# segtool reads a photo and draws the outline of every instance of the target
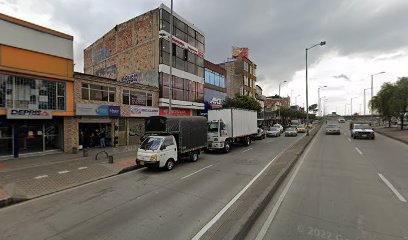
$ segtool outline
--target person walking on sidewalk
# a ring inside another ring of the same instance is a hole
[[[105,143],[106,136],[103,128],[100,132],[99,136],[100,140],[100,147],[102,148],[106,148],[106,141]]]

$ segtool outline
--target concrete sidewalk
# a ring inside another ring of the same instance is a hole
[[[408,144],[408,129],[400,130],[400,127],[390,127],[392,128],[386,127],[377,127],[376,129],[375,127],[375,132],[386,136],[407,144]]]
[[[128,171],[136,168],[135,161],[137,150],[137,146],[125,146],[127,147],[109,148],[103,149],[110,156],[113,156],[114,164],[109,164],[105,153],[100,153],[96,161],[95,157],[102,149],[90,149],[88,153],[88,157],[83,157],[82,151],[76,154],[59,153],[55,154],[2,161],[0,161],[0,207],[5,206],[20,201],[27,200],[87,183]]]

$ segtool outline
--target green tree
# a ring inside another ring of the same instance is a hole
[[[260,104],[254,97],[248,96],[236,96],[233,98],[227,98],[225,101],[224,107],[227,108],[238,108],[251,110],[255,110],[259,112],[263,109],[262,108]]]

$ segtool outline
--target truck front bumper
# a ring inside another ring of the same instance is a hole
[[[208,149],[220,149],[224,148],[224,142],[209,142],[208,145]]]
[[[160,162],[158,161],[149,161],[141,160],[137,159],[136,162],[137,165],[139,166],[143,166],[155,168],[159,168],[160,166]]]

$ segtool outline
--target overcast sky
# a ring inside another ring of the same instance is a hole
[[[309,104],[317,103],[317,86],[328,85],[320,94],[327,97],[327,111],[335,111],[344,114],[345,104],[349,104],[352,97],[356,97],[353,101],[353,112],[363,111],[363,88],[370,88],[370,75],[384,70],[387,73],[375,76],[374,95],[384,82],[393,82],[402,76],[408,76],[408,1],[402,0],[248,0],[174,0],[174,10],[199,28],[204,31],[206,39],[206,58],[210,61],[217,63],[224,61],[231,56],[231,46],[248,47],[250,57],[258,66],[258,83],[264,90],[264,96],[277,94],[279,82],[288,81],[281,87],[281,95],[292,95],[295,104],[295,96],[300,95],[297,99],[299,105],[305,104],[305,49],[323,40],[328,41],[325,47],[316,47],[309,51]],[[111,1],[89,0],[44,0],[40,1],[26,0],[0,0],[0,12],[47,27],[67,33],[74,36],[75,71],[83,71],[83,49],[116,25],[157,7],[162,3],[170,6],[170,1],[140,0],[117,0]],[[367,103],[371,94],[367,90]],[[347,106],[348,113],[351,106]]]

